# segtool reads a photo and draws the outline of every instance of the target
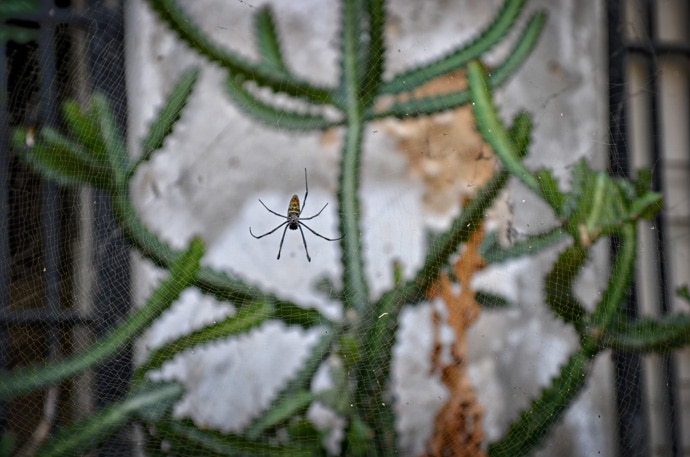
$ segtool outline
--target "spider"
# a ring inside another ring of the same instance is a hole
[[[300,205],[298,195],[294,194],[290,201],[287,212],[287,216],[284,216],[269,208],[259,199],[259,202],[263,205],[266,210],[275,215],[287,220],[268,232],[258,236],[253,234],[249,226],[250,233],[254,238],[259,239],[271,234],[285,225],[280,243],[277,259],[280,259],[283,243],[287,229],[295,230],[299,229],[301,234],[307,258],[309,262],[311,261],[302,227],[304,227],[315,235],[328,241],[337,241],[343,238],[342,236],[338,238],[328,238],[318,233],[302,222],[304,220],[310,220],[315,218],[321,214],[328,204],[327,202],[315,215],[309,217],[301,218],[301,215],[306,204],[308,193],[307,171],[305,167],[305,194],[302,207]]]

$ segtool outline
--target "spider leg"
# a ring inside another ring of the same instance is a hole
[[[304,207],[305,207],[308,194],[308,187],[307,174],[307,170],[305,167],[305,194],[300,211],[299,215],[300,217],[303,211],[304,211]]]
[[[312,216],[304,218],[300,217],[300,220],[310,220],[320,215],[323,210],[325,209],[328,204],[327,202],[321,209],[321,210]]]
[[[299,225],[304,227],[306,228],[315,235],[319,237],[328,241],[335,241],[340,240],[345,237],[344,236],[344,235],[338,238],[328,238],[318,233],[305,224],[303,222],[299,221]],[[306,248],[306,244],[305,242],[305,246]]]
[[[273,210],[272,210],[269,208],[259,199],[259,201],[264,207],[267,210],[273,214],[282,218],[286,218],[286,216],[280,214]]]
[[[280,259],[280,257],[284,240],[285,236],[288,226],[286,225],[282,235],[279,247],[278,256],[277,254],[277,259]],[[286,222],[283,224],[287,224],[287,220]],[[283,225],[282,223],[281,225]]]
[[[299,227],[300,231],[303,241],[307,258],[310,263],[311,259],[308,252],[306,240],[302,229],[300,225]],[[304,224],[299,224],[302,225]]]
[[[251,227],[249,227],[250,234],[255,238],[258,239],[262,238],[273,233],[283,226],[284,225],[288,224],[288,221],[285,221],[273,229],[268,232],[258,236],[253,234],[252,230],[251,232]]]

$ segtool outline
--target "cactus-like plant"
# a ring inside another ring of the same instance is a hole
[[[532,121],[526,112],[516,116],[508,128],[498,116],[491,93],[522,65],[536,42],[546,16],[539,11],[527,21],[507,58],[487,73],[479,60],[513,29],[524,5],[524,0],[506,0],[493,21],[470,42],[437,59],[384,80],[385,53],[383,31],[387,16],[383,0],[341,2],[339,83],[336,87],[319,87],[294,75],[285,63],[270,8],[261,8],[256,15],[255,30],[260,58],[252,62],[217,45],[186,17],[174,0],[147,0],[160,19],[197,53],[227,70],[226,92],[248,116],[270,126],[299,131],[344,128],[337,194],[342,268],[342,290],[338,295],[349,317],[346,326],[221,271],[198,265],[200,247],[196,241],[187,253],[180,254],[152,233],[139,218],[130,200],[128,185],[139,166],[158,152],[185,107],[197,77],[197,69],[184,73],[160,110],[143,141],[141,158],[130,160],[104,97],[94,95],[85,113],[72,103],[64,105],[63,116],[69,131],[65,134],[44,127],[24,156],[38,171],[64,185],[99,187],[110,195],[115,216],[134,248],[157,265],[171,271],[172,280],[164,283],[145,307],[94,349],[65,362],[0,374],[0,398],[8,398],[61,381],[97,363],[114,348],[131,340],[166,308],[187,284],[237,307],[236,315],[177,339],[152,352],[135,373],[130,397],[81,424],[58,433],[44,450],[65,454],[86,448],[130,419],[149,423],[151,453],[156,454],[164,441],[167,456],[193,451],[213,455],[322,455],[316,429],[302,417],[309,406],[317,400],[331,407],[348,422],[341,453],[349,455],[396,455],[395,410],[385,394],[389,387],[392,350],[401,306],[424,302],[429,289],[461,247],[481,225],[485,212],[512,175],[552,208],[560,223],[557,228],[504,248],[487,234],[479,250],[488,264],[535,253],[568,239],[569,243],[545,278],[546,306],[579,333],[580,345],[558,374],[497,441],[489,445],[489,455],[527,455],[552,428],[586,384],[594,358],[607,347],[647,352],[672,350],[690,342],[690,317],[683,315],[629,324],[620,310],[635,264],[636,221],[649,217],[660,208],[660,195],[649,191],[644,178],[634,182],[612,178],[581,163],[572,170],[570,191],[563,193],[549,170],[530,171],[521,163],[528,151]],[[397,280],[395,286],[372,301],[364,268],[358,196],[363,127],[370,120],[430,115],[471,103],[478,130],[500,161],[503,168],[471,199],[446,231],[432,238],[422,266],[410,281]],[[239,435],[201,429],[188,420],[174,419],[169,412],[180,392],[177,384],[150,385],[144,375],[186,349],[250,330],[270,318],[306,328],[320,324],[329,327],[295,377],[285,385],[272,404]],[[579,303],[572,290],[575,277],[584,265],[594,241],[605,236],[617,237],[620,244],[604,294],[591,312]],[[379,98],[411,91],[458,68],[465,68],[470,87],[449,94],[402,99],[380,106]],[[309,388],[312,377],[328,353],[347,361],[332,373],[334,388],[316,394]],[[338,113],[338,118],[325,117],[318,109],[294,111],[256,96],[257,86],[316,108],[330,106]],[[27,132],[19,128],[15,133],[15,146],[23,150]],[[154,415],[148,409],[151,402],[160,404]],[[364,319],[372,315],[388,315],[387,319]]]

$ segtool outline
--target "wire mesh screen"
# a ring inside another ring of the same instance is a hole
[[[612,455],[638,456],[687,455],[689,346],[690,312],[676,290],[688,282],[690,176],[687,2],[619,0],[582,6],[576,2],[537,0],[392,2],[343,0],[340,8],[327,3],[166,0],[0,0],[0,93],[9,95],[0,101],[0,456],[51,453],[66,455],[423,455],[427,456]],[[130,87],[125,90],[123,10],[128,14],[127,52]],[[137,260],[131,277],[127,237]],[[601,170],[610,148],[609,170]]]
[[[0,9],[4,32],[1,37],[0,93],[7,95],[0,101],[0,206],[0,367],[6,371],[38,363],[68,359],[114,326],[129,310],[129,275],[127,246],[112,222],[108,201],[96,191],[63,187],[38,176],[22,158],[24,150],[11,140],[13,127],[26,126],[32,134],[41,128],[62,129],[64,121],[60,106],[67,98],[81,100],[92,90],[104,90],[120,103],[117,122],[125,127],[122,11],[120,2],[29,1],[4,3]],[[131,372],[131,349],[125,349],[105,363],[67,382],[0,403],[0,425],[6,440],[10,435],[17,455],[31,455],[55,428],[87,416],[95,409],[123,397]],[[126,440],[113,439],[101,449],[104,455],[129,449]],[[31,147],[31,137],[27,136],[26,147]]]
[[[614,174],[627,175],[640,168],[651,170],[654,190],[664,194],[664,210],[652,221],[640,224],[638,243],[639,266],[636,277],[636,286],[628,301],[627,315],[633,320],[639,316],[660,316],[686,311],[688,306],[677,298],[676,290],[688,281],[688,255],[690,251],[688,181],[690,169],[690,144],[688,140],[690,99],[688,89],[690,81],[690,32],[687,26],[689,19],[687,2],[637,1],[609,1],[610,121],[612,143],[610,166]],[[687,349],[668,354],[643,356],[635,353],[615,353],[620,455],[690,456],[690,443],[682,432],[690,427],[689,404],[690,354]]]

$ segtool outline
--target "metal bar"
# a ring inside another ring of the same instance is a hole
[[[0,329],[10,326],[21,325],[41,325],[45,324],[58,326],[73,325],[90,325],[93,321],[93,317],[83,316],[76,311],[68,310],[60,310],[56,313],[39,309],[18,309],[0,309]]]
[[[629,52],[642,54],[647,56],[653,58],[662,54],[678,54],[690,56],[690,44],[662,42],[653,39],[650,43],[642,44],[644,43],[630,43],[625,46]]]
[[[87,27],[91,24],[88,16],[82,15],[76,12],[71,8],[56,8],[53,2],[48,2],[50,10],[43,9],[35,13],[16,14],[11,17],[14,20],[26,21],[39,23],[43,26],[62,24],[68,23],[72,25]],[[46,1],[42,4],[46,7]]]
[[[9,168],[10,164],[9,155],[9,121],[7,97],[0,99],[0,313],[9,309],[9,291],[10,279],[9,264],[10,260],[9,241],[9,185],[10,173]],[[0,94],[8,94],[8,77],[5,42],[0,41]],[[7,349],[10,344],[6,325],[0,325],[0,369],[7,369]],[[8,426],[6,406],[4,402],[0,402],[0,430],[7,430]]]
[[[128,243],[115,222],[111,212],[109,196],[103,192],[94,191],[94,224],[93,228],[96,257],[94,261],[97,277],[95,296],[96,313],[99,317],[96,330],[99,335],[128,316],[131,306],[131,279]],[[89,9],[96,12],[91,30],[93,38],[89,47],[94,91],[107,94],[120,132],[126,137],[127,107],[124,67],[124,15],[122,1],[89,0]],[[109,362],[96,368],[95,373],[96,403],[102,407],[126,396],[133,370],[133,349],[129,344]],[[100,455],[122,455],[132,451],[132,428],[126,427],[101,447]]]
[[[619,455],[642,457],[649,455],[649,438],[646,425],[646,412],[644,406],[644,391],[642,381],[641,358],[638,354],[626,352],[614,352],[613,357],[615,384],[615,395],[618,423],[618,443]],[[608,5],[609,86],[619,88],[609,91],[610,141],[611,146],[609,155],[610,173],[615,176],[629,176],[630,162],[626,146],[626,106],[625,102],[626,64],[626,55],[621,32],[622,28],[622,6],[619,0],[609,0]],[[637,301],[634,280],[624,311],[629,320],[637,316]],[[618,252],[618,240],[611,239],[611,254],[614,258]]]
[[[656,29],[658,1],[654,0],[647,0],[647,25],[648,35],[652,41],[653,53],[649,58],[648,75],[653,102],[650,107],[650,114],[652,130],[651,134],[652,146],[652,161],[655,165],[652,169],[652,189],[663,194],[664,189],[663,174],[665,161],[661,148],[660,139],[662,130],[660,124],[659,90],[658,77],[659,71],[657,57],[662,50],[668,52],[670,46],[658,47],[658,34]],[[667,439],[670,444],[669,457],[676,457],[680,455],[679,442],[680,437],[677,414],[675,410],[676,403],[675,398],[676,380],[674,362],[670,354],[659,355],[662,367],[662,375],[665,379],[664,386],[668,406],[664,420],[668,425]],[[670,313],[668,290],[670,286],[667,270],[668,258],[666,254],[666,221],[662,212],[658,212],[655,217],[657,240],[657,249],[658,267],[659,295],[660,313],[664,315]]]
[[[60,286],[60,253],[61,233],[59,209],[60,205],[59,190],[56,184],[43,179],[41,186],[41,235],[42,241],[41,245],[45,288],[45,296],[43,308],[49,314],[56,314],[61,311]],[[57,127],[57,117],[56,113],[58,104],[57,75],[55,48],[55,29],[53,24],[40,24],[38,43],[39,65],[39,90],[41,94],[40,121],[42,126]],[[60,328],[53,323],[47,323],[46,336],[46,344],[47,352],[45,356],[48,363],[56,361],[60,356]],[[54,8],[52,0],[41,0],[41,12],[48,18]],[[61,419],[57,416],[51,425],[52,428]],[[44,401],[51,401],[51,396],[47,396]],[[60,402],[56,396],[52,401]]]

